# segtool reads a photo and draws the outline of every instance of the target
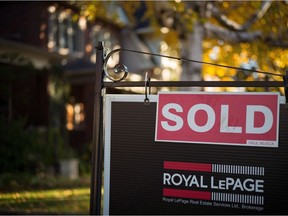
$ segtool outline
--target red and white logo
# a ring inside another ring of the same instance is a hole
[[[238,145],[273,147],[278,147],[279,106],[279,93],[181,93],[161,92],[158,96],[155,141],[213,144]]]
[[[164,168],[163,179],[163,197],[172,197],[190,199],[236,203],[242,203],[260,205],[264,205],[264,167],[221,164],[199,163],[168,161],[164,161],[163,168]]]

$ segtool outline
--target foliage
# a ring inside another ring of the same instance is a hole
[[[0,154],[0,161],[1,165],[0,169],[0,173],[8,172],[9,173],[14,172],[12,173],[22,172],[35,173],[43,171],[45,165],[50,164],[50,160],[52,153],[52,149],[47,145],[43,145],[47,143],[42,141],[46,138],[44,137],[42,132],[33,130],[25,129],[25,119],[21,119],[12,121],[8,123],[5,118],[0,118],[1,149]],[[44,147],[47,151],[42,151]]]
[[[260,40],[257,40],[252,43],[246,43],[232,44],[227,42],[216,40],[206,40],[206,51],[204,57],[205,61],[213,61],[220,64],[239,66],[244,63],[248,63],[251,59],[257,62],[259,67],[257,70],[267,71],[284,75],[285,71],[288,67],[288,51],[287,47],[288,40],[286,27],[287,23],[288,15],[285,11],[288,7],[282,0],[278,2],[274,2],[262,18],[251,27],[252,30],[261,30],[262,34]],[[217,2],[226,16],[240,23],[244,23],[247,18],[258,8],[262,1],[250,2]],[[202,70],[208,75],[213,75],[225,80],[231,80],[237,71],[228,71],[220,68],[214,69],[208,66]],[[258,75],[251,75],[242,80],[261,80],[265,79],[265,75],[258,74]],[[284,45],[275,46],[267,41],[273,39],[277,43],[278,39]],[[213,59],[210,57],[216,47],[219,49],[217,53],[217,58]],[[267,78],[271,80],[283,81],[281,77],[274,76]]]
[[[70,87],[68,83],[67,78],[64,73],[63,69],[60,66],[54,65],[51,76],[49,81],[48,90],[50,98],[50,105],[49,110],[51,118],[50,119],[48,132],[50,137],[49,142],[54,144],[55,154],[56,160],[61,159],[68,158],[72,158],[77,156],[75,150],[69,146],[68,141],[68,137],[66,127],[66,110],[65,106],[69,98]]]
[[[84,145],[83,146],[78,153],[78,158],[80,159],[79,168],[80,176],[90,176],[91,174],[91,169],[92,153],[91,155],[92,149],[92,144],[91,142]]]
[[[288,40],[287,33],[287,23],[288,15],[287,10],[288,6],[287,2],[283,1],[274,1],[264,15],[256,22],[251,26],[251,30],[256,30],[260,29],[262,33],[261,38],[262,40],[273,39],[282,41],[282,43],[287,45]],[[256,10],[260,7],[263,1],[246,1],[242,2],[236,1],[224,1],[222,2],[218,2],[216,3],[227,17],[236,21],[239,23],[243,24],[250,16],[254,14]]]
[[[117,26],[119,27],[123,27],[124,23],[123,22],[119,16],[119,7],[117,10],[118,2],[116,1],[106,0],[108,1],[94,1],[90,2],[84,1],[85,2],[80,1],[76,1],[71,3],[73,4],[80,8],[81,14],[81,16],[85,16],[88,20],[93,22],[97,19],[105,22],[112,23]]]
[[[42,173],[48,172],[48,169],[53,167],[57,163],[59,158],[69,158],[77,156],[73,149],[65,144],[59,129],[55,128],[48,128],[48,130],[39,130],[31,128],[25,128],[25,119],[14,120],[8,123],[4,118],[0,118],[0,132],[1,136],[0,140],[1,144],[0,159],[1,166],[0,169],[0,173],[4,174],[7,173],[24,173],[38,175]]]
[[[21,55],[20,53],[14,52],[9,52],[7,53],[1,53],[0,56],[1,62],[6,64],[10,64],[14,65],[23,66],[27,68],[33,68],[33,64],[26,58]],[[4,74],[7,75],[9,74]]]
[[[50,98],[50,113],[52,117],[49,123],[51,127],[54,127],[65,128],[66,122],[66,114],[65,105],[68,100],[70,88],[66,77],[63,70],[60,66],[56,65],[54,65],[52,71],[51,69],[52,75],[51,73],[50,78],[48,86],[48,91]],[[66,136],[64,133],[64,137]]]
[[[257,62],[259,67],[258,70],[267,71],[280,74],[284,74],[288,66],[288,37],[287,35],[288,5],[286,1],[274,1],[270,4],[264,1],[217,1],[213,2],[202,1],[180,1],[145,1],[145,3],[137,1],[119,1],[115,2],[107,1],[104,3],[101,1],[86,2],[82,4],[83,14],[89,15],[91,20],[98,19],[106,19],[110,15],[107,9],[119,4],[124,9],[130,21],[130,25],[124,27],[129,28],[135,28],[139,22],[148,21],[152,29],[154,35],[167,43],[170,48],[172,48],[171,53],[175,51],[180,55],[181,49],[187,49],[187,47],[181,47],[181,38],[194,31],[194,23],[199,22],[203,24],[210,23],[221,29],[221,28],[239,34],[246,32],[248,34],[252,32],[257,32],[258,37],[249,42],[229,42],[228,38],[219,38],[211,35],[209,31],[206,32],[202,42],[204,50],[203,61],[211,62],[238,67],[242,64],[247,64],[251,59]],[[227,80],[234,80],[236,71],[217,68],[210,66],[204,66],[202,72],[204,78]],[[135,16],[139,10],[145,10],[145,14],[141,18]],[[215,47],[218,49],[217,58],[211,58],[211,53],[215,51]],[[256,76],[250,75],[248,81],[255,78],[264,79],[262,75]],[[165,33],[161,33],[162,27],[167,27],[170,29]],[[260,12],[260,8],[265,4],[269,5],[266,9]],[[218,17],[222,18],[222,22],[213,15],[213,13],[218,13]],[[278,76],[268,78],[272,80],[279,80]],[[110,22],[117,19],[114,17]],[[238,31],[236,27],[239,27]]]

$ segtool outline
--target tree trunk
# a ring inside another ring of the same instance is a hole
[[[188,34],[186,38],[181,41],[181,57],[187,59],[202,61],[203,49],[202,43],[204,35],[204,29],[202,25],[198,22],[194,25],[192,32]],[[201,81],[202,79],[202,73],[201,75],[202,68],[202,64],[193,62],[189,62],[186,61],[182,62],[182,66],[181,81]],[[200,91],[203,89],[200,87],[184,87],[180,89],[182,90],[189,91]]]

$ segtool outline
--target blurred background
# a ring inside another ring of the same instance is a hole
[[[176,1],[44,1],[34,2],[16,1],[0,1],[0,213],[18,213],[22,214],[41,213],[72,213],[87,214],[89,210],[89,187],[91,172],[91,152],[93,128],[93,106],[96,54],[95,48],[99,42],[103,40],[106,54],[113,50],[122,48],[236,67],[240,69],[234,69],[147,55],[124,52],[118,52],[111,56],[107,66],[113,67],[118,63],[125,64],[129,71],[128,81],[142,81],[148,71],[152,80],[177,81],[181,80],[188,81],[231,81],[235,80],[252,81],[282,81],[282,77],[256,73],[249,73],[241,69],[256,70],[285,75],[288,64],[288,1]],[[210,88],[191,88],[185,90],[206,91],[279,91],[283,94],[284,88]],[[107,93],[144,93],[142,88],[107,89]],[[159,90],[180,90],[176,88],[153,89],[154,93]]]

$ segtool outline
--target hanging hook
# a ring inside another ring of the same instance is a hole
[[[148,72],[146,72],[145,77],[145,96],[144,103],[147,104],[149,103],[148,93],[150,96],[151,91],[150,86],[150,77],[148,76]]]
[[[288,103],[288,70],[286,70],[286,74],[287,75],[283,76],[284,90],[285,97],[286,99],[286,103]]]

